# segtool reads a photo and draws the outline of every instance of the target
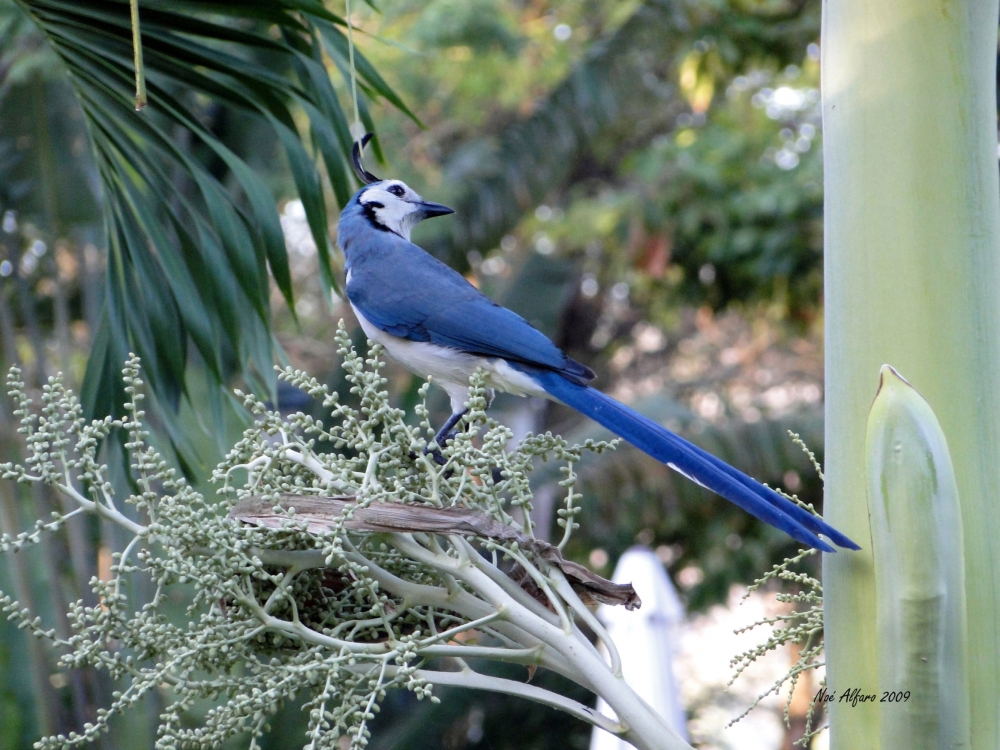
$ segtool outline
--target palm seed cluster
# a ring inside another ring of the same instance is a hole
[[[586,613],[561,576],[517,542],[434,534],[366,533],[344,529],[355,510],[387,502],[477,509],[531,537],[529,472],[538,457],[564,462],[566,505],[559,522],[568,540],[579,505],[572,468],[583,450],[604,450],[605,443],[572,447],[554,435],[530,436],[508,453],[511,431],[485,416],[485,390],[480,375],[472,380],[466,428],[436,456],[426,451],[434,433],[422,395],[415,422],[390,405],[378,346],[362,359],[341,324],[336,339],[356,408],[303,372],[285,369],[278,376],[322,402],[324,420],[298,413],[285,417],[254,396],[238,393],[255,420],[213,474],[218,496],[208,498],[185,481],[151,445],[144,424],[139,360],[133,356],[123,370],[128,403],[123,419],[84,420],[78,399],[55,377],[44,387],[40,408],[31,402],[15,368],[7,380],[27,454],[23,465],[0,465],[4,479],[47,484],[76,503],[71,515],[91,513],[128,531],[128,545],[113,555],[112,579],[91,581],[99,605],[70,607],[71,637],[65,641],[10,596],[0,598],[5,614],[35,636],[53,641],[66,668],[90,667],[109,672],[119,689],[93,722],[76,733],[44,738],[38,748],[85,745],[109,729],[109,722],[156,690],[164,700],[156,747],[160,750],[218,747],[233,736],[249,736],[252,748],[282,704],[304,696],[309,719],[306,748],[339,748],[345,736],[353,749],[367,746],[370,723],[387,691],[397,687],[433,701],[432,684],[464,684],[512,692],[509,682],[471,671],[465,657],[494,659],[573,672],[551,637],[579,632],[573,618]],[[278,499],[287,495],[348,497],[355,501],[319,535]],[[131,494],[116,493],[108,467],[100,461],[102,445],[122,437],[131,462]],[[229,517],[231,508],[250,497],[273,501],[279,528],[265,528]],[[17,553],[60,528],[69,516],[55,514],[22,534],[0,538],[0,550]],[[540,603],[495,566],[513,559],[548,599]],[[190,711],[207,699],[213,706],[199,726],[190,726]],[[581,714],[585,710],[560,697],[534,698]]]

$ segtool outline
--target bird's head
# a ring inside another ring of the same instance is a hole
[[[454,213],[453,209],[438,203],[425,201],[413,190],[400,180],[381,180],[362,167],[361,150],[373,135],[369,133],[364,136],[360,143],[355,143],[352,156],[353,165],[358,178],[368,186],[361,189],[355,197],[362,212],[374,228],[395,233],[409,241],[411,229],[419,222],[428,218]]]

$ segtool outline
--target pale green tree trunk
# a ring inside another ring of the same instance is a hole
[[[998,0],[828,0],[824,4],[822,43],[825,183],[826,437],[826,518],[865,547],[863,552],[824,556],[829,689],[877,691],[876,599],[867,511],[864,445],[866,420],[883,362],[896,366],[925,397],[939,418],[951,451],[961,503],[965,542],[972,746],[977,750],[1000,748],[1000,257],[1000,189],[998,183],[995,80]],[[879,706],[831,705],[832,747],[836,750],[875,748],[879,745]]]

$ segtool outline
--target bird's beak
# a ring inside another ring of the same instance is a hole
[[[423,218],[430,218],[455,213],[454,209],[438,203],[425,201],[421,201],[416,204],[420,210]]]

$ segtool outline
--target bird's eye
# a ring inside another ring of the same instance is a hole
[[[389,193],[401,197],[404,195],[405,191],[401,186],[397,185],[392,185],[387,189]]]

